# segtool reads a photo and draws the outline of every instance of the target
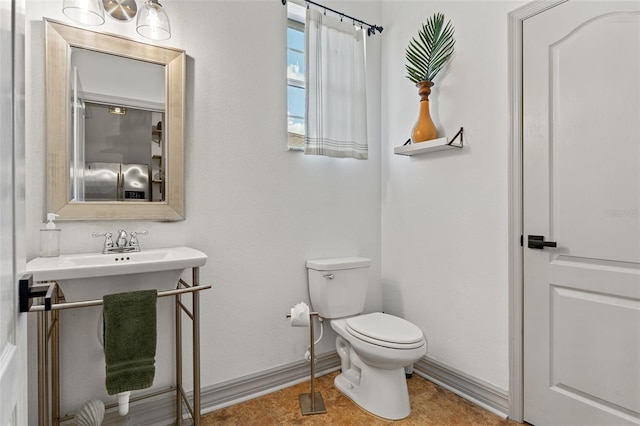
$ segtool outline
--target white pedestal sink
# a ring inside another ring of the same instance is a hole
[[[187,247],[176,247],[172,248],[148,249],[140,252],[117,254],[86,253],[82,254],[64,254],[57,257],[39,257],[27,262],[27,273],[32,274],[34,282],[55,280],[60,286],[67,302],[100,299],[106,294],[151,289],[166,290],[175,288],[179,278],[184,269],[203,266],[207,260],[207,255],[195,249]]]

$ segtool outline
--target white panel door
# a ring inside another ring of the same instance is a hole
[[[524,274],[524,420],[537,426],[556,425],[640,425],[640,1],[567,1],[523,22],[523,64]],[[536,235],[557,243],[557,247],[528,248],[528,235]]]
[[[18,298],[17,285],[18,273],[25,270],[25,262],[22,243],[24,224],[24,72],[24,8],[22,0],[0,0],[0,196],[0,425],[27,425],[26,322],[25,314],[18,314]]]

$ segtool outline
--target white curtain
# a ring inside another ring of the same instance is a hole
[[[316,9],[307,9],[306,20],[306,109],[305,154],[368,159],[366,100],[365,45],[363,30],[355,27],[349,19],[342,22],[338,18],[325,15]]]

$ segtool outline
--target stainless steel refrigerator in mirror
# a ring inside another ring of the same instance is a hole
[[[151,199],[149,180],[149,166],[145,164],[128,164],[114,163],[95,162],[91,163],[87,163],[84,172],[84,179],[85,201],[150,201]]]

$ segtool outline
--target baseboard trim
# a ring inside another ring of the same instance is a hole
[[[284,365],[203,388],[201,395],[201,412],[204,414],[276,391],[309,380],[309,365],[304,359]],[[507,392],[487,383],[427,357],[425,357],[414,364],[414,372],[419,375],[506,419],[509,407]],[[104,425],[118,425],[125,421],[129,424],[144,426],[151,425],[170,425],[175,423],[175,394],[167,394],[132,404],[129,415],[122,419],[117,413],[117,409],[111,410],[105,416]],[[317,377],[338,370],[340,366],[340,359],[335,351],[318,355],[315,369]]]
[[[309,364],[305,359],[288,364],[203,388],[201,394],[201,413],[204,414],[276,391],[309,380],[310,372]],[[138,402],[131,405],[130,412],[126,417],[120,417],[117,412],[117,408],[106,413],[103,425],[135,424],[141,426],[161,426],[175,424],[175,394],[171,393]],[[317,377],[325,375],[340,368],[340,359],[335,351],[330,351],[316,356],[315,372]],[[188,397],[192,401],[192,393],[188,392]]]
[[[509,407],[509,396],[507,391],[498,388],[488,383],[427,357],[424,357],[414,364],[414,372],[472,402],[504,418],[507,418]]]
[[[310,373],[308,361],[302,360],[261,372],[220,383],[203,389],[202,394],[202,412],[206,413],[264,395],[309,380]],[[340,368],[340,359],[335,351],[333,351],[316,356],[315,372],[316,377],[323,376]]]

